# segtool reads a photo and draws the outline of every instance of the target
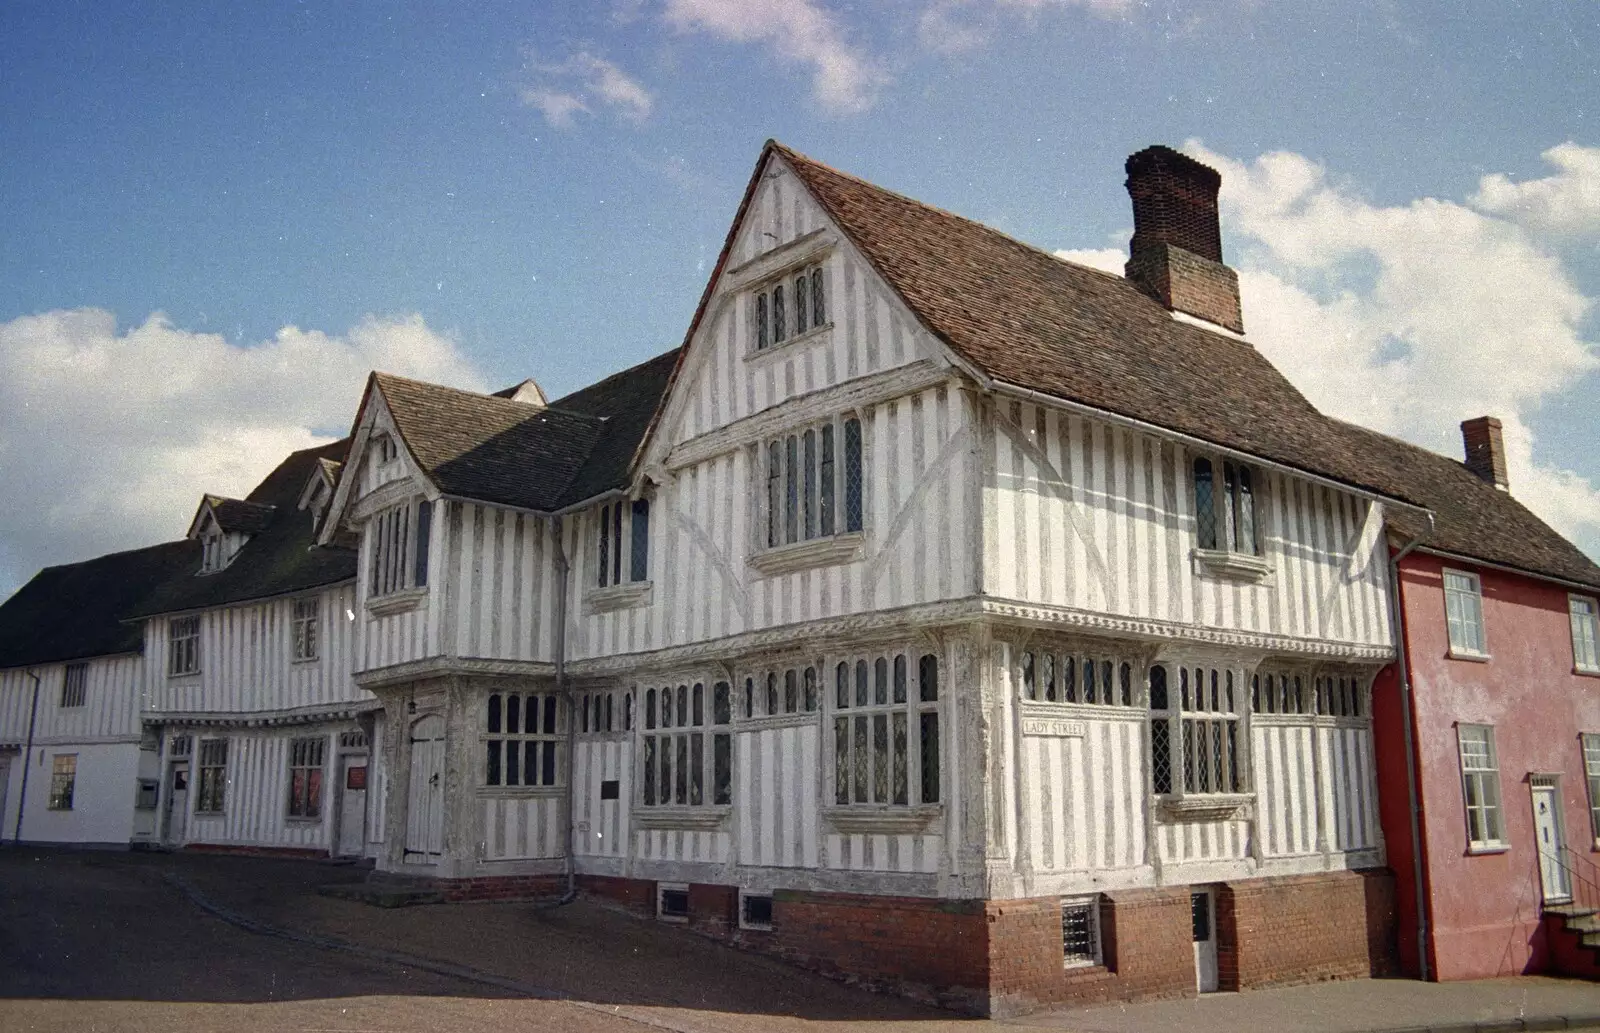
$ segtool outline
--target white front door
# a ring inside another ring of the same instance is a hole
[[[443,797],[443,764],[445,748],[445,722],[439,715],[428,715],[413,722],[410,741],[411,753],[405,850],[407,862],[428,864],[437,863],[442,853]]]
[[[368,757],[362,754],[347,754],[340,757],[339,794],[339,833],[337,853],[341,856],[360,856],[364,851],[367,789]]]
[[[1218,989],[1217,949],[1214,917],[1214,895],[1208,890],[1198,890],[1191,893],[1192,930],[1197,988],[1200,993],[1212,992]]]
[[[189,766],[188,761],[172,764],[169,773],[167,798],[163,818],[163,841],[173,844],[182,844],[185,835],[188,804]]]
[[[6,813],[5,805],[7,800],[11,760],[9,755],[0,756],[0,820]],[[14,826],[9,830],[0,828],[0,839],[4,839],[8,831],[14,832]]]
[[[1562,856],[1562,840],[1559,817],[1558,791],[1554,785],[1541,785],[1536,782],[1531,789],[1535,823],[1535,830],[1539,856],[1543,899],[1545,903],[1565,902],[1571,900],[1571,888]]]

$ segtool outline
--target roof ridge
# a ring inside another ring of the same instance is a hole
[[[110,559],[163,548],[190,545],[192,540],[185,538],[180,538],[101,554],[84,559],[49,565],[41,568],[35,573],[34,578],[46,572],[82,566]]]
[[[1059,262],[1137,290],[1126,277],[1062,257],[988,224],[953,211],[915,198],[801,153],[775,140],[769,140],[769,145],[788,160],[800,162],[886,195],[925,211],[961,222],[983,231],[1024,250],[1055,262]]]
[[[601,379],[573,390],[550,402],[547,407],[553,408],[558,406],[561,402],[581,393],[603,386],[661,360],[670,355],[674,356],[683,349],[681,344],[623,369],[607,375]]]

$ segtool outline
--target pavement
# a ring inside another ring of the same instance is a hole
[[[175,1030],[469,1031],[552,1030],[580,1033],[735,1033],[850,1030],[973,1033],[976,1027],[1053,1029],[1081,1033],[1169,1033],[1445,1031],[1600,1028],[1600,985],[1535,977],[1443,984],[1398,980],[1360,980],[1182,1000],[1061,1010],[999,1022],[974,1021],[891,997],[874,995],[583,900],[558,910],[501,902],[385,910],[316,894],[317,885],[363,878],[361,870],[314,862],[197,855],[99,854],[0,848],[0,1031]]]

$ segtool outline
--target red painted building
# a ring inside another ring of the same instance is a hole
[[[1396,880],[1400,958],[1405,971],[1440,981],[1549,971],[1600,977],[1600,933],[1583,933],[1594,921],[1567,913],[1575,905],[1600,906],[1600,657],[1597,653],[1600,568],[1526,509],[1507,490],[1499,422],[1484,418],[1462,424],[1468,459],[1463,464],[1369,432],[1353,430],[1367,456],[1406,480],[1411,496],[1432,510],[1432,521],[1405,515],[1390,520],[1390,543],[1404,647],[1400,662],[1381,673],[1372,691],[1382,827]]]

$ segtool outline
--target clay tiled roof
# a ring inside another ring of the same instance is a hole
[[[25,666],[139,651],[143,629],[120,618],[144,596],[166,581],[192,573],[201,560],[199,542],[182,540],[43,569],[0,606],[0,668]]]
[[[772,143],[768,147],[785,159],[823,207],[919,319],[959,357],[985,377],[1147,423],[1368,490],[1413,501],[1404,487],[1380,486],[1369,471],[1327,433],[1322,415],[1250,344],[1180,321],[1125,278],[1067,262],[980,224],[878,187]]]
[[[349,448],[348,438],[328,445],[292,453],[243,500],[259,512],[270,513],[270,519],[251,536],[224,570],[198,575],[200,560],[197,542],[192,563],[151,590],[122,614],[129,618],[212,607],[298,592],[350,580],[355,576],[356,556],[352,550],[336,546],[316,546],[312,512],[297,508],[298,497],[311,475],[325,461],[341,462]]]
[[[1600,567],[1508,493],[1497,489],[1469,471],[1463,463],[1353,424],[1329,420],[1338,434],[1396,489],[1402,486],[1434,513],[1434,525],[1430,534],[1425,516],[1399,511],[1389,514],[1389,526],[1408,538],[1423,535],[1422,546],[1600,589]]]

